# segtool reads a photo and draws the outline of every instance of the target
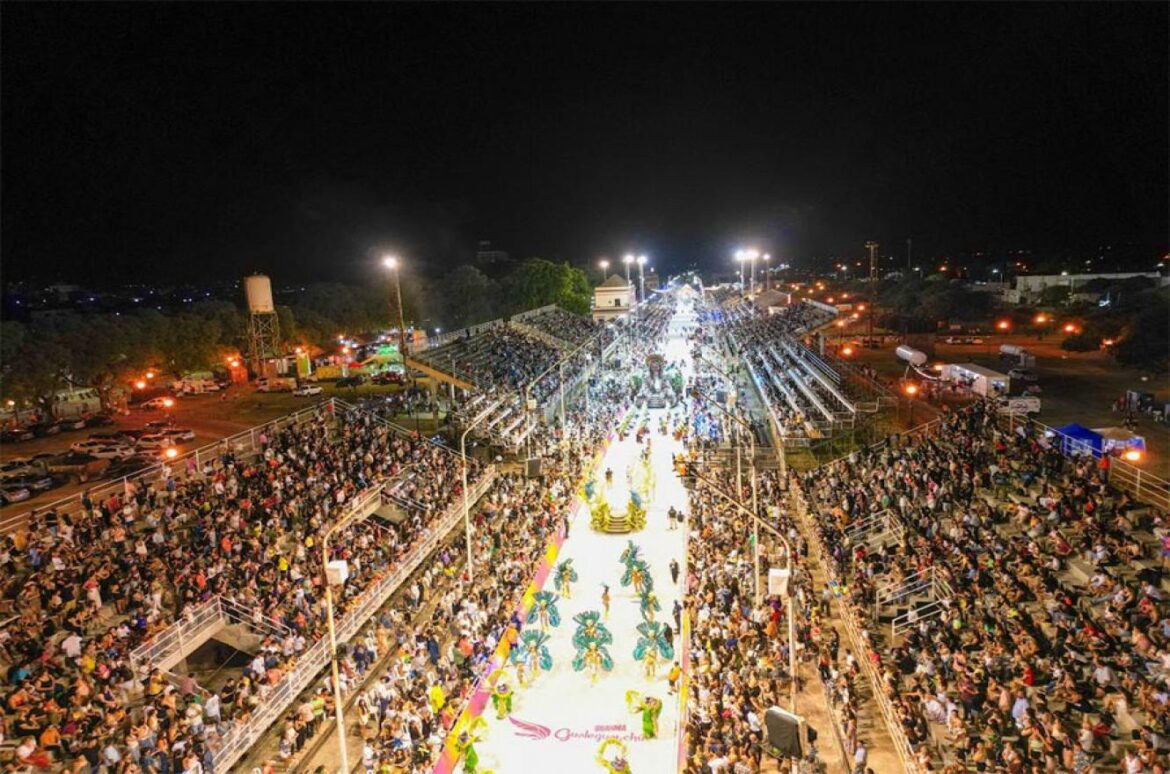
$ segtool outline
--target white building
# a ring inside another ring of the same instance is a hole
[[[1071,299],[1077,288],[1095,279],[1122,280],[1134,277],[1148,277],[1165,284],[1158,271],[1150,272],[1102,273],[1059,274],[1043,275],[1019,275],[1015,277],[1015,287],[1007,291],[1006,298],[1011,303],[1028,303],[1038,301],[1045,290],[1052,287],[1068,287]]]
[[[944,373],[944,379],[957,382],[966,386],[974,393],[986,397],[993,397],[1007,394],[1010,387],[1010,376],[979,365],[970,363],[963,364],[948,364]]]
[[[614,319],[628,313],[634,300],[634,285],[615,273],[608,278],[594,289],[593,316],[594,321],[606,321]]]

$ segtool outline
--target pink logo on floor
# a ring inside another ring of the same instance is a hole
[[[644,741],[643,737],[627,729],[626,724],[599,724],[592,727],[580,730],[564,727],[553,730],[544,725],[523,720],[511,716],[507,718],[516,728],[514,734],[519,737],[542,740],[552,737],[561,742],[577,739],[594,740],[598,741],[609,738],[615,738],[625,741]]]

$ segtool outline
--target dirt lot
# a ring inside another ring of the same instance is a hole
[[[223,392],[178,398],[176,407],[168,413],[175,425],[192,429],[196,435],[195,440],[179,446],[181,452],[191,451],[218,441],[223,438],[262,424],[335,395],[342,399],[352,399],[356,396],[392,393],[400,388],[364,385],[356,389],[336,390],[331,383],[323,383],[324,395],[310,397],[295,397],[288,393],[257,393],[251,385],[234,386]],[[141,428],[148,422],[167,418],[167,412],[159,410],[142,410],[132,409],[130,415],[117,417],[114,425],[84,429],[18,443],[0,445],[0,461],[29,457],[40,453],[65,453],[73,443],[87,439],[90,433],[114,432],[118,430]],[[85,485],[70,483],[39,494],[28,500],[2,508],[4,514],[15,513],[77,493],[100,482],[91,481]]]
[[[987,336],[983,345],[935,345],[933,360],[944,362],[971,362],[1005,372],[1009,369],[1000,362],[998,352],[1000,344],[1009,343],[1023,346],[1036,355],[1036,371],[1042,391],[1042,412],[1037,418],[1046,425],[1057,426],[1075,422],[1091,428],[1120,425],[1123,417],[1111,410],[1111,404],[1127,390],[1138,390],[1153,393],[1164,402],[1170,395],[1170,385],[1165,376],[1156,376],[1118,366],[1103,352],[1073,353],[1060,350],[1059,337],[1049,337],[1042,342],[1033,336],[1017,335],[999,336]],[[1170,479],[1170,428],[1142,415],[1138,420],[1138,433],[1146,439],[1148,455],[1141,467],[1160,477]],[[894,357],[894,344],[890,343],[877,350],[856,346],[855,360],[868,364],[887,376],[900,377],[905,370],[905,364]]]

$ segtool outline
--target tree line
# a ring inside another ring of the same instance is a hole
[[[146,309],[117,313],[55,315],[29,322],[5,320],[0,328],[0,397],[29,403],[65,386],[107,386],[128,380],[151,366],[175,374],[222,364],[226,355],[246,351],[246,316],[241,298],[238,304],[222,300],[200,301],[173,312]],[[552,303],[579,314],[589,314],[593,290],[583,271],[567,264],[531,258],[517,264],[497,280],[468,264],[431,277],[402,273],[403,316],[407,324],[453,330]],[[361,286],[320,282],[288,295],[280,294],[276,308],[283,345],[312,344],[330,350],[341,333],[355,334],[392,327],[398,323],[392,286]]]

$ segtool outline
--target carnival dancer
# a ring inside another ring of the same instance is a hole
[[[651,591],[644,591],[639,597],[639,603],[640,611],[644,621],[651,622],[655,621],[655,612],[660,611],[661,607],[656,595]]]
[[[493,705],[496,709],[497,719],[502,719],[506,716],[511,714],[512,708],[512,700],[513,692],[510,686],[504,681],[500,680],[496,685],[492,695],[492,699]]]
[[[655,679],[659,655],[666,660],[671,660],[674,656],[673,646],[667,641],[665,634],[666,625],[655,622],[643,622],[636,627],[639,635],[633,654],[635,659],[643,663],[645,676],[650,679]]]
[[[460,733],[457,738],[456,747],[457,758],[463,758],[463,774],[476,774],[478,766],[479,758],[474,746],[486,736],[487,723],[480,717],[471,722],[466,730]]]
[[[596,611],[585,611],[574,617],[579,627],[573,638],[573,643],[577,650],[577,654],[572,663],[574,671],[587,671],[594,685],[602,671],[612,671],[614,661],[605,646],[613,642],[613,636],[606,627],[599,622],[600,614]]]
[[[625,744],[618,739],[613,737],[603,740],[594,759],[605,769],[606,774],[632,774],[626,757],[628,753]],[[616,747],[619,752],[612,758],[607,757],[608,750],[612,747]]]
[[[601,597],[601,600],[604,612],[603,620],[608,620],[609,609],[610,605],[610,592],[608,584],[602,584],[603,590]]]
[[[534,603],[528,614],[526,623],[531,624],[539,622],[540,627],[543,632],[547,632],[550,627],[556,627],[560,625],[561,620],[557,604],[558,596],[552,592],[541,591],[534,594]]]
[[[572,566],[573,559],[566,559],[556,566],[554,578],[554,583],[557,589],[565,599],[571,599],[571,583],[578,580],[578,575],[576,571]]]
[[[518,643],[512,648],[510,656],[517,669],[518,679],[522,680],[522,685],[529,685],[536,680],[541,672],[550,670],[553,664],[551,654],[547,646],[550,636],[540,631],[530,629],[521,633]],[[526,675],[528,682],[523,682]]]
[[[653,581],[650,575],[648,565],[644,561],[637,559],[627,564],[625,571],[621,579],[621,586],[633,586],[634,593],[640,596],[653,589]]]

